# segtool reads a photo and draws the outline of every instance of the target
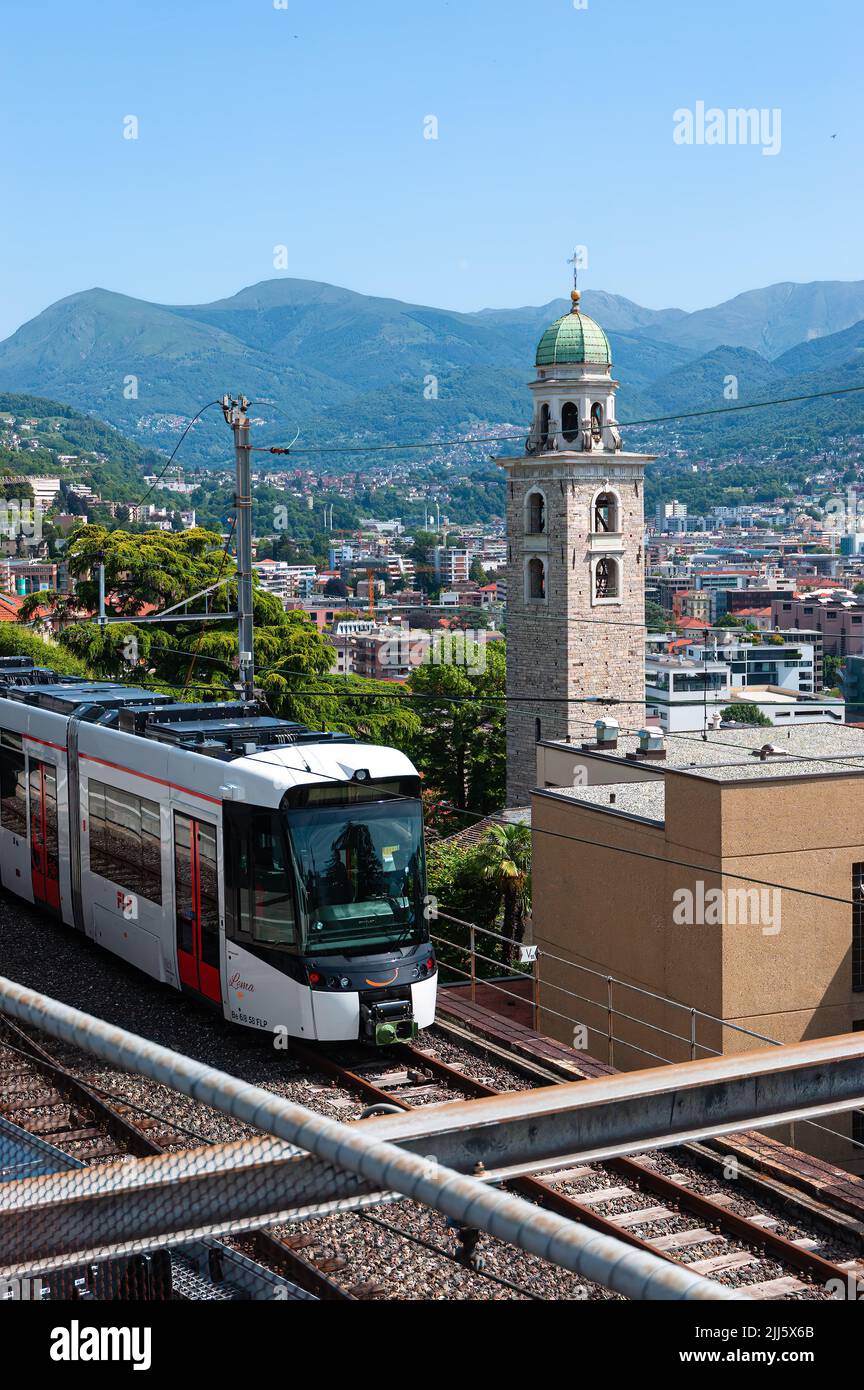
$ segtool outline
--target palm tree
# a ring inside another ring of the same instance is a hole
[[[41,590],[32,592],[23,598],[17,614],[17,621],[22,624],[29,624],[53,627],[58,627],[80,615],[79,606],[74,595],[61,593],[55,590]],[[39,610],[48,610],[43,617],[39,619]]]
[[[505,963],[512,963],[516,954],[516,944],[523,940],[527,915],[531,904],[531,830],[524,824],[498,824],[490,828],[484,842],[479,846],[482,877],[492,885],[498,900],[498,911],[503,904],[503,922],[502,933],[506,939],[502,953]]]

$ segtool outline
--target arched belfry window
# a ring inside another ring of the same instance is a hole
[[[591,435],[593,443],[598,443],[602,442],[603,415],[603,407],[598,403],[594,403],[591,409]]]
[[[548,403],[542,403],[540,410],[539,429],[541,446],[545,446],[549,439],[550,409]]]
[[[539,535],[545,533],[546,527],[546,514],[545,499],[542,493],[538,491],[532,491],[528,496],[526,503],[526,532],[531,535]]]
[[[566,402],[562,409],[562,434],[565,441],[571,442],[577,439],[579,431],[579,418],[577,406],[572,402]]]
[[[528,561],[527,572],[527,597],[532,600],[544,600],[546,596],[546,573],[544,560],[535,556]]]
[[[620,572],[618,560],[604,556],[597,561],[595,572],[595,599],[615,599],[620,597]]]
[[[618,496],[611,492],[603,491],[596,496],[593,506],[592,531],[597,534],[617,533],[620,529]]]

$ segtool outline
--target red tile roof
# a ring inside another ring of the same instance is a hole
[[[5,593],[0,593],[0,621],[16,621],[22,604],[22,599],[18,596]]]

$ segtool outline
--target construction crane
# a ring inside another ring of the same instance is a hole
[[[369,614],[372,621],[375,622],[375,577],[373,568],[366,568],[369,609]]]

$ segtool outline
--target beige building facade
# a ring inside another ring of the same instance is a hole
[[[538,789],[532,798],[534,937],[540,953],[540,1029],[626,1069],[765,1046],[760,1037],[785,1043],[864,1028],[864,730],[816,725],[778,734],[762,729],[712,731],[707,738],[684,734],[645,754],[636,738],[620,737],[614,747],[546,743],[538,749]],[[857,1172],[864,1172],[863,1151],[812,1126],[800,1125],[795,1142]],[[837,1114],[824,1122],[831,1128],[864,1141],[861,1119]]]

